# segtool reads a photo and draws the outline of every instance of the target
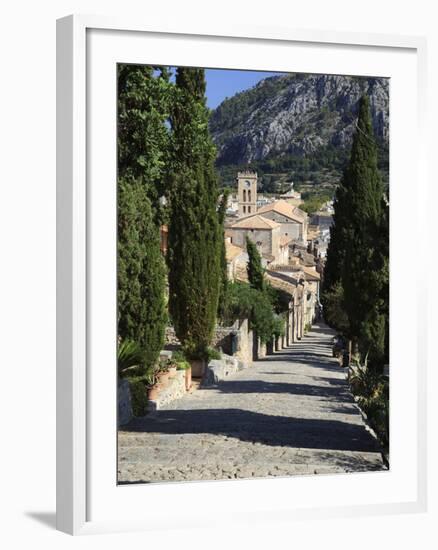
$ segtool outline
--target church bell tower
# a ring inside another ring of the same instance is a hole
[[[251,170],[247,170],[238,172],[237,176],[238,198],[238,205],[239,217],[255,214],[257,211],[257,173]]]

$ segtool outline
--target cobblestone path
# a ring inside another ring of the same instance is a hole
[[[352,398],[338,362],[331,357],[331,343],[332,333],[325,325],[315,326],[303,340],[284,350],[255,363],[250,367],[222,382],[215,388],[198,390],[172,403],[152,416],[134,420],[119,433],[119,482],[141,482],[260,477],[377,470],[386,469],[375,441],[366,428],[359,411]]]

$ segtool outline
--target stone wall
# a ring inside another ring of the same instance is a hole
[[[181,397],[186,393],[185,380],[185,370],[179,370],[174,377],[170,379],[167,386],[161,390],[158,396],[157,400],[151,401],[153,400],[148,400],[148,411],[152,411],[157,410],[161,407]]]
[[[250,365],[255,358],[257,358],[258,352],[254,353],[254,336],[253,331],[249,329],[249,324],[247,319],[236,321],[231,327],[216,327],[212,342],[212,347],[221,348],[223,353],[237,357],[241,361],[245,364]],[[165,343],[166,347],[172,347],[181,345],[177,338],[173,327],[167,327],[165,334]]]
[[[246,236],[253,242],[256,243],[260,242],[262,246],[258,246],[259,252],[263,254],[276,255],[272,253],[278,250],[278,244],[280,237],[280,229],[277,227],[270,229],[257,229],[235,228],[233,227],[229,229],[232,233],[232,244],[240,247],[246,250]]]
[[[249,323],[247,319],[244,319],[239,322],[237,333],[237,348],[235,354],[237,358],[245,364],[250,365],[254,359],[253,354],[253,342],[254,336],[253,331],[249,329]]]
[[[216,327],[213,338],[212,346],[218,349],[220,348],[222,352],[229,355],[233,355],[236,351],[236,343],[238,327],[238,321],[233,326],[229,327]]]
[[[261,342],[260,337],[258,340],[257,357],[257,359],[261,359],[265,358],[268,352],[267,351],[267,344]]]
[[[224,353],[231,355],[236,352],[236,340],[239,327],[238,320],[232,327],[216,327],[213,336],[212,343],[212,347],[221,348]],[[176,336],[174,328],[170,326],[171,327],[166,327],[165,334],[165,346],[170,347],[180,346],[180,342]]]
[[[290,220],[290,218],[281,215],[274,211],[263,212],[263,217],[264,217],[281,224],[280,231],[280,236],[287,236],[293,239],[303,239],[303,224],[298,222],[294,222]]]
[[[225,379],[229,376],[245,368],[245,364],[235,357],[229,356],[224,354],[221,360],[211,360],[208,365],[207,365],[202,383],[202,387],[208,387],[216,385],[220,381]]]
[[[131,419],[133,415],[132,411],[131,394],[128,380],[120,380],[118,387],[118,425],[122,426],[128,423]]]

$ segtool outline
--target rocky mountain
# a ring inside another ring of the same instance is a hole
[[[383,164],[387,163],[387,155],[389,131],[389,79],[327,75],[285,74],[264,79],[252,88],[223,101],[212,113],[210,120],[210,129],[218,150],[218,166],[251,164],[262,165],[269,161],[273,169],[284,170],[293,169],[299,159],[308,159],[321,168],[327,163],[340,170],[349,152],[354,131],[359,98],[364,93],[369,94],[374,130],[382,150],[381,159]]]

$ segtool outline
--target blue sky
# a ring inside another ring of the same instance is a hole
[[[237,93],[252,87],[260,81],[271,76],[281,75],[287,73],[259,71],[252,71],[221,69],[205,69],[206,88],[207,106],[212,109],[216,108],[225,98],[229,98]],[[175,67],[170,67],[171,71],[171,81],[174,81],[175,75]],[[156,70],[155,74],[159,74]]]
[[[238,92],[250,88],[262,79],[283,73],[255,71],[227,70],[219,69],[206,69],[205,72],[207,87],[206,94],[208,107],[213,108],[217,107],[226,97],[231,97]]]

